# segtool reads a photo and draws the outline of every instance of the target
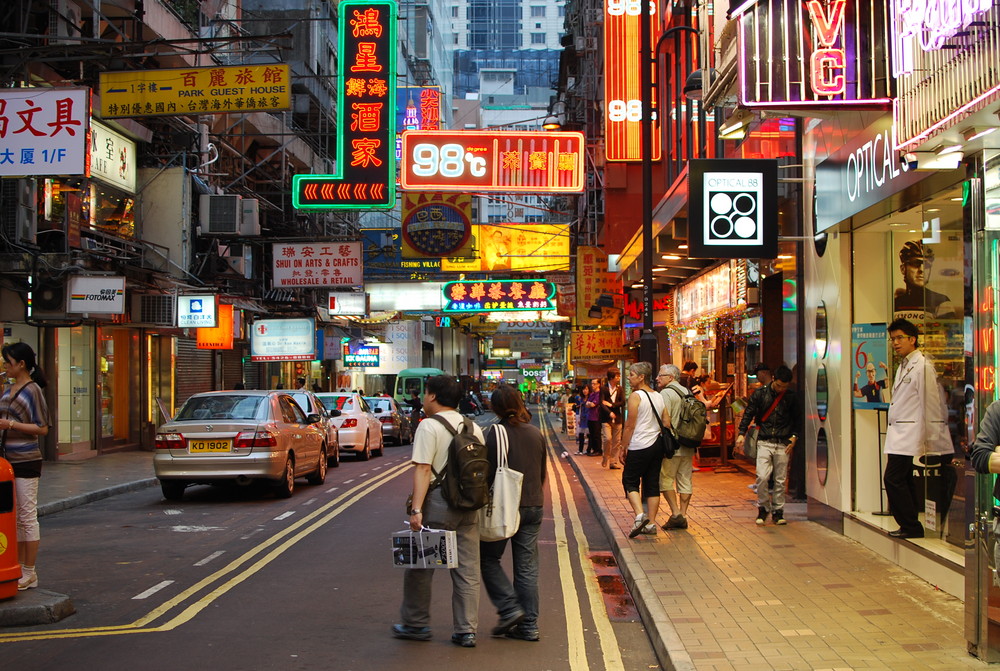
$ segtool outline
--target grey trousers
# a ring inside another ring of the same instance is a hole
[[[428,495],[424,504],[423,525],[431,529],[456,530],[458,557],[458,567],[454,569],[445,569],[450,575],[452,583],[452,605],[454,633],[477,633],[481,577],[480,570],[480,549],[478,519],[478,511],[462,511],[449,508],[442,497],[441,491],[438,487]],[[442,569],[405,569],[403,584],[403,601],[400,609],[402,624],[413,627],[430,627],[430,607],[433,575]]]

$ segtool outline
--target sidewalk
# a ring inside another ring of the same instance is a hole
[[[786,504],[787,526],[756,526],[757,497],[748,487],[755,479],[744,473],[717,473],[708,469],[694,473],[688,530],[659,531],[656,537],[627,538],[634,516],[621,488],[621,470],[601,469],[600,458],[577,456],[575,442],[559,431],[557,419],[550,415],[550,424],[596,508],[664,669],[711,671],[809,670],[826,671],[957,669],[988,667],[968,654],[963,631],[964,604],[851,540],[805,518],[806,504]],[[661,497],[660,525],[669,517],[669,508]]]

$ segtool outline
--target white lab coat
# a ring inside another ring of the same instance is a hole
[[[892,395],[888,413],[888,426],[884,448],[886,454],[910,455],[915,456],[923,454],[952,454],[954,450],[947,422],[947,409],[943,390],[938,383],[933,363],[919,350],[914,350],[900,364],[893,379]]]

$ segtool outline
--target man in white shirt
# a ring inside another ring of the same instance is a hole
[[[918,516],[918,509],[914,502],[913,456],[952,454],[954,450],[947,424],[947,408],[937,380],[937,375],[932,362],[917,349],[919,332],[915,324],[905,319],[898,319],[889,324],[888,331],[894,352],[901,360],[893,380],[891,401],[888,412],[888,426],[884,445],[887,461],[883,479],[890,511],[900,528],[888,534],[896,538],[919,538],[924,536],[924,530]]]
[[[671,516],[662,526],[663,530],[678,529],[685,529],[689,526],[686,517],[692,494],[693,459],[696,448],[679,446],[673,458],[663,460],[660,472],[660,489],[670,508]],[[680,369],[674,364],[665,364],[660,367],[657,381],[660,386],[660,392],[671,419],[671,426],[678,426],[684,397],[692,393],[678,381],[681,375]]]
[[[438,421],[423,421],[418,426],[413,438],[412,462],[414,466],[412,497],[409,521],[411,530],[418,531],[423,527],[456,531],[457,541],[458,567],[449,571],[453,585],[452,607],[454,628],[452,642],[463,647],[476,647],[480,586],[480,557],[478,511],[465,511],[452,508],[445,502],[440,485],[432,488],[433,472],[444,473],[452,437],[451,433]],[[431,639],[430,620],[431,585],[436,569],[405,569],[404,574],[404,594],[400,611],[402,623],[393,625],[393,635],[397,638],[426,641]],[[428,418],[438,415],[458,431],[465,419],[456,409],[463,395],[458,380],[441,374],[427,379],[423,401],[423,409]],[[474,424],[474,434],[484,441],[481,429]]]

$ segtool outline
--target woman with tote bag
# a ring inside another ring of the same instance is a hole
[[[500,384],[491,396],[491,405],[508,437],[508,464],[510,468],[523,474],[520,505],[520,522],[517,532],[510,538],[491,542],[481,541],[480,548],[482,581],[499,616],[498,625],[492,629],[492,636],[537,641],[539,637],[537,618],[539,609],[538,582],[539,567],[538,552],[538,539],[543,513],[543,485],[546,474],[545,441],[539,429],[531,425],[531,417],[518,390],[508,384]],[[495,469],[498,462],[498,433],[493,430],[487,432],[486,442],[491,463]],[[500,563],[509,540],[513,555],[513,583],[506,573]]]

